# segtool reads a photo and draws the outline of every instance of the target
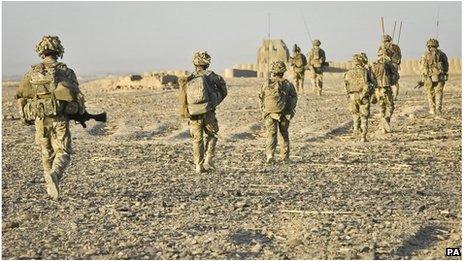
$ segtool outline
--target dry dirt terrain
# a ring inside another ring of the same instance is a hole
[[[73,150],[72,162],[61,184],[62,199],[57,202],[49,200],[46,195],[39,151],[34,142],[34,127],[21,125],[13,98],[14,87],[3,88],[2,233],[2,258],[8,259],[301,259],[445,259],[445,247],[461,247],[461,77],[453,74],[445,87],[443,119],[434,119],[428,115],[422,90],[413,89],[417,77],[404,77],[392,123],[393,133],[386,135],[377,134],[378,106],[373,107],[367,143],[363,144],[352,138],[350,116],[340,74],[325,74],[326,87],[321,98],[307,93],[300,94],[297,113],[290,126],[292,163],[286,164],[264,165],[264,148],[265,136],[257,99],[260,79],[234,79],[229,81],[229,96],[217,110],[221,130],[217,156],[217,170],[200,175],[194,173],[187,122],[177,116],[177,99],[175,90],[100,91],[99,81],[82,84],[90,112],[108,111],[109,121],[105,124],[89,123],[87,130],[72,122]]]

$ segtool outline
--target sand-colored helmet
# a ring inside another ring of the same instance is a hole
[[[299,48],[295,43],[294,45],[293,52],[301,52],[300,46]]]
[[[55,52],[58,56],[62,57],[64,52],[64,48],[61,43],[60,39],[56,36],[47,35],[47,36],[42,37],[42,38],[36,45],[35,51],[41,56],[43,55],[51,52]]]
[[[198,51],[200,52],[196,52],[193,57],[193,64],[196,66],[209,66],[211,62],[211,56],[205,51]]]
[[[359,54],[363,61],[363,63],[367,64],[368,62],[368,58],[366,54],[367,53],[362,52]]]
[[[391,42],[392,41],[392,37],[390,35],[386,34],[384,36],[383,34],[382,41],[385,42]]]
[[[271,64],[271,68],[270,70],[272,74],[282,74],[286,72],[287,70],[285,63],[281,61],[276,61]]]
[[[354,54],[352,60],[355,65],[364,65],[364,59],[361,54]]]
[[[312,40],[314,41],[312,42],[314,46],[320,46],[321,45],[321,41],[317,39],[314,39],[316,40]]]
[[[437,39],[431,38],[427,41],[427,47],[439,47],[439,43]]]

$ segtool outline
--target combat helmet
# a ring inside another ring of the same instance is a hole
[[[271,64],[271,68],[270,70],[272,74],[283,74],[287,71],[285,63],[281,61],[276,61]]]
[[[312,41],[314,42],[312,42],[314,46],[320,46],[321,44],[320,40],[316,39],[314,40]]]
[[[195,52],[195,53],[193,57],[193,64],[196,66],[209,66],[211,62],[211,56],[205,51],[198,51],[200,52]]]
[[[300,46],[299,48],[296,44],[295,44],[294,43],[293,52],[301,52]]]
[[[386,34],[384,36],[383,34],[382,41],[385,42],[391,42],[392,41],[392,37],[390,35]]]
[[[352,60],[352,61],[354,64],[355,65],[362,65],[360,66],[364,65],[364,59],[362,55],[360,54],[354,54]]]
[[[61,43],[60,39],[56,36],[47,35],[47,36],[42,37],[42,38],[36,45],[35,51],[41,56],[46,55],[51,53],[55,53],[60,57],[62,58],[64,52],[64,48]]]
[[[427,41],[427,47],[439,47],[439,43],[437,39],[431,38]]]
[[[368,62],[368,58],[366,54],[367,53],[362,52],[359,54],[363,61],[363,63],[367,64]]]

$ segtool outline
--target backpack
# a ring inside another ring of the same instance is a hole
[[[305,56],[304,55],[300,53],[301,54],[296,55],[293,59],[293,65],[299,68],[301,68],[307,65],[307,61]]]
[[[204,114],[211,109],[210,100],[210,88],[209,84],[205,75],[199,75],[190,80],[185,84],[185,88],[187,107],[188,113],[192,116]]]
[[[288,99],[288,95],[289,95],[285,89],[286,85],[286,81],[269,81],[267,85],[264,88],[264,98],[263,96],[264,112],[267,113],[282,113],[286,108]]]
[[[356,67],[348,71],[345,75],[346,88],[347,92],[360,92],[364,90],[368,90],[369,88],[367,76],[367,69],[363,68]]]
[[[24,105],[23,110],[26,120],[33,120],[36,118],[42,118],[50,116],[56,116],[64,112],[66,114],[81,114],[85,112],[85,100],[83,95],[80,91],[78,85],[77,80],[73,71],[67,68],[65,64],[61,63],[55,63],[52,67],[47,67],[43,64],[34,65],[29,73],[30,90],[25,91],[28,93],[27,101]]]

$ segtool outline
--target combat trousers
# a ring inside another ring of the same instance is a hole
[[[72,150],[71,143],[71,136],[69,128],[69,121],[63,116],[59,116],[55,117],[46,117],[43,119],[35,119],[36,135],[36,142],[41,150],[43,167],[45,176],[55,176],[59,181],[63,176],[65,169],[70,164]]]
[[[217,119],[214,111],[210,111],[205,114],[201,115],[191,116],[189,123],[190,133],[192,142],[193,150],[194,161],[196,165],[202,165],[205,160],[205,149],[206,151],[206,157],[213,158],[215,154],[215,148],[218,140],[217,135],[219,128]],[[204,134],[206,134],[206,138],[204,138]]]
[[[265,116],[265,125],[267,134],[266,147],[266,158],[273,158],[274,156],[275,150],[277,146],[277,133],[279,132],[281,136],[282,143],[280,147],[280,154],[282,160],[288,160],[289,158],[290,151],[289,134],[288,130],[290,121],[284,116],[277,117],[273,117],[270,115]]]
[[[355,133],[361,130],[361,136],[365,139],[367,135],[368,122],[368,118],[370,114],[370,100],[366,103],[362,103],[362,94],[357,92],[353,92],[348,94],[349,105],[349,109],[352,114],[353,120],[353,129]]]
[[[426,93],[429,106],[429,112],[432,114],[436,114],[440,115],[442,112],[442,107],[443,91],[445,83],[444,81],[434,82],[430,80],[424,82],[424,89]]]
[[[389,132],[390,130],[390,121],[395,107],[394,106],[394,101],[392,89],[390,86],[383,86],[385,87],[380,87],[376,88],[376,94],[378,102],[380,107],[381,117],[383,119],[383,123],[381,119],[381,126],[385,131]]]
[[[303,71],[294,70],[294,74],[295,84],[296,87],[298,92],[300,92],[304,90],[304,79],[305,73],[304,69]]]
[[[323,74],[322,70],[316,68],[315,71],[313,69],[311,72],[312,87],[315,92],[317,89],[318,95],[320,95],[322,94],[323,80]]]

